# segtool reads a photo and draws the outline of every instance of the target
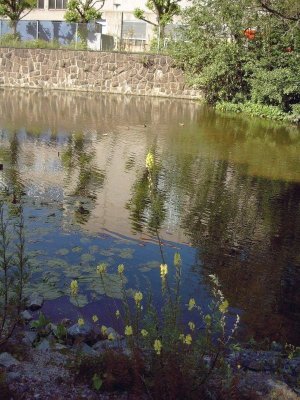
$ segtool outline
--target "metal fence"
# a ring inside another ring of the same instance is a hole
[[[122,20],[120,28],[115,34],[103,34],[103,26],[100,20],[87,24],[73,23],[69,23],[65,21],[20,20],[14,28],[8,20],[0,20],[0,39],[10,34],[16,33],[21,41],[42,40],[48,42],[55,42],[59,46],[71,46],[75,48],[80,48],[83,42],[88,49],[99,51],[110,51],[114,50],[131,51],[145,51],[149,50],[149,35],[147,35],[147,25],[145,21]],[[170,38],[176,36],[177,26],[173,25],[166,26],[167,39],[160,43],[161,47],[167,46]]]
[[[74,23],[70,23],[63,21],[30,21],[22,20],[17,23],[16,27],[12,26],[8,20],[0,20],[0,36],[17,33],[21,41],[42,40],[48,42],[55,42],[61,46],[70,46],[79,47],[81,43],[85,43],[89,49],[96,50],[113,50],[115,46],[115,40],[111,35],[102,35],[102,25],[98,22],[86,24]]]

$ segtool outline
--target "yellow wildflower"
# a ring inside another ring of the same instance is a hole
[[[107,267],[108,266],[104,263],[102,263],[98,265],[97,268],[97,274],[100,275],[106,273]]]
[[[212,319],[210,315],[208,313],[204,318],[204,320],[207,326],[208,324],[208,326],[211,325],[211,321]]]
[[[132,326],[128,326],[128,324],[125,328],[125,334],[126,336],[130,336],[134,333],[133,332]]]
[[[98,320],[98,319],[97,315],[93,315],[92,318],[93,322],[95,322],[95,324]]]
[[[75,297],[76,295],[77,297],[78,291],[78,284],[77,280],[72,280],[70,284],[70,287],[71,295]]]
[[[219,306],[219,311],[223,314],[227,313],[229,304],[227,300],[224,300]]]
[[[120,317],[120,311],[118,310],[116,310],[115,315],[117,319]]]
[[[152,152],[148,152],[147,156],[146,157],[146,167],[148,170],[152,170],[154,166],[154,156]]]
[[[189,301],[188,306],[188,310],[190,311],[195,307],[196,303],[194,298],[191,298]]]
[[[195,325],[191,320],[188,324],[189,327],[191,331],[194,331],[195,329]]]
[[[84,325],[84,323],[85,323],[83,318],[79,318],[77,324],[78,322],[78,324],[80,327]]]
[[[143,298],[143,294],[139,291],[134,294],[134,299],[136,304],[139,305]]]
[[[124,265],[122,264],[121,263],[118,267],[118,272],[119,274],[123,274],[124,272]]]
[[[188,345],[191,345],[192,341],[192,336],[189,334],[187,334],[184,340],[184,343]]]
[[[148,335],[148,331],[144,329],[142,329],[141,332],[142,336],[145,337]]]
[[[175,267],[179,267],[180,266],[182,262],[181,257],[179,252],[176,252],[174,255],[174,263]]]
[[[179,336],[179,340],[183,342],[184,343],[185,338],[184,334],[180,334]]]
[[[162,344],[160,340],[156,339],[154,343],[154,349],[158,355],[160,355],[162,347]]]
[[[101,331],[102,335],[106,335],[107,333],[107,327],[104,325],[101,326]]]
[[[168,268],[167,264],[161,264],[160,267],[160,273],[162,278],[165,278],[168,272]]]
[[[114,340],[115,338],[116,337],[112,334],[114,333],[110,333],[108,336],[108,340]]]

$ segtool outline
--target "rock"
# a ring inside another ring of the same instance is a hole
[[[259,400],[272,400],[277,399],[294,400],[299,399],[296,393],[295,393],[283,382],[274,379],[273,377],[266,373],[259,372],[247,371],[240,379],[237,388],[241,398],[250,398],[248,394],[251,394],[251,398]]]
[[[83,324],[85,325],[80,326],[76,323],[67,329],[67,332],[70,337],[74,339],[77,338],[82,337],[85,339],[87,339],[92,336],[93,331],[92,326],[88,323]]]
[[[69,348],[67,346],[60,343],[56,343],[54,347],[54,349],[59,351],[60,350],[64,350]]]
[[[22,340],[23,343],[29,345],[33,345],[33,344],[37,338],[37,333],[32,331],[25,331],[24,334],[24,336]]]
[[[107,329],[107,336],[111,334],[113,335],[115,340],[119,340],[123,338],[123,336],[122,336],[111,327],[110,327],[108,328]]]
[[[70,326],[72,322],[71,321],[70,319],[66,318],[65,318],[61,320],[61,324],[66,327]]]
[[[50,351],[50,344],[48,340],[47,339],[43,339],[39,344],[37,347],[38,350],[43,351],[45,352]]]
[[[99,353],[91,347],[85,343],[83,343],[79,345],[74,347],[73,349],[76,351],[78,351],[83,354],[91,356],[95,356],[100,354]]]
[[[278,367],[282,362],[282,356],[280,352],[272,351],[262,351],[244,350],[236,354],[231,354],[229,357],[229,361],[231,365],[235,364],[239,364],[243,368],[248,369],[254,371],[268,371],[273,372],[277,371]]]
[[[122,352],[126,352],[127,348],[126,341],[125,339],[114,340],[110,340],[106,339],[107,340],[103,340],[99,341],[92,346],[92,348],[98,352],[101,352],[107,349],[118,349],[122,351]]]
[[[17,372],[8,372],[6,375],[6,382],[9,384],[20,380],[22,376],[21,373]]]
[[[25,321],[30,321],[34,318],[33,317],[29,311],[27,310],[24,311],[20,313],[22,314],[20,314],[22,319]]]
[[[43,296],[37,293],[32,293],[28,299],[27,308],[33,311],[40,309],[42,307],[44,300]]]
[[[19,363],[19,361],[15,359],[12,355],[6,352],[0,354],[0,366],[2,366],[8,368],[12,366],[20,364]]]

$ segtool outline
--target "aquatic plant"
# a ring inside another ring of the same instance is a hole
[[[11,210],[10,215],[8,210],[0,200],[0,345],[6,342],[13,332],[19,320],[21,310],[24,299],[23,296],[24,286],[28,277],[28,259],[25,253],[24,223],[22,206],[19,205]]]
[[[121,312],[118,308],[111,312],[117,326],[123,326],[122,331],[130,351],[127,362],[127,367],[132,369],[132,390],[138,388],[151,394],[152,398],[164,399],[169,398],[180,398],[193,399],[206,392],[208,383],[213,379],[222,379],[226,376],[231,376],[228,372],[229,367],[225,357],[239,324],[238,314],[230,328],[228,324],[229,303],[224,297],[217,276],[211,275],[212,297],[208,310],[204,311],[195,298],[190,298],[186,305],[181,298],[181,276],[182,262],[179,253],[175,253],[173,265],[163,264],[160,273],[162,303],[158,306],[154,303],[151,288],[147,292],[127,290],[126,286],[125,269],[123,265],[117,267],[123,293]],[[110,385],[106,381],[108,374],[102,363],[98,368],[92,370],[101,380],[105,389]],[[101,332],[103,336],[108,336],[108,328],[102,325]],[[98,278],[102,280],[107,272],[104,268]],[[112,364],[115,356],[110,350]],[[184,322],[188,314],[189,323]]]

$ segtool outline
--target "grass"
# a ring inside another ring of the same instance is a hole
[[[216,110],[220,112],[243,113],[251,116],[255,116],[267,119],[269,119],[291,123],[300,124],[300,113],[298,105],[294,105],[292,112],[288,113],[282,111],[279,107],[249,102],[242,103],[220,102],[216,104]]]

